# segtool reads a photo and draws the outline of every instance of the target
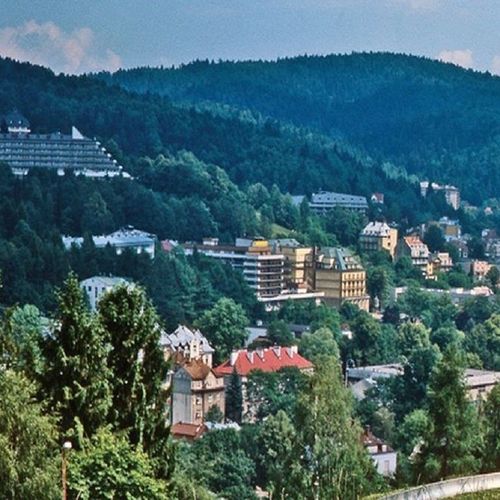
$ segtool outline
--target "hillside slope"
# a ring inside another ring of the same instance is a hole
[[[138,158],[145,155],[152,157],[162,154],[176,154],[182,151],[190,151],[205,163],[218,165],[226,171],[232,181],[242,188],[256,182],[272,187],[275,183],[282,192],[305,193],[321,188],[367,195],[374,191],[385,191],[388,207],[396,206],[398,214],[413,219],[422,204],[417,187],[404,179],[390,179],[381,166],[350,150],[348,145],[316,134],[303,133],[270,120],[263,122],[248,117],[244,120],[236,115],[209,112],[174,105],[169,99],[153,95],[141,96],[87,77],[56,76],[48,70],[28,64],[22,64],[6,59],[0,59],[0,114],[16,107],[27,115],[36,131],[67,130],[73,123],[87,136],[96,136],[105,141],[114,141],[116,147],[109,147],[113,151],[121,150],[124,156],[121,160],[139,179],[142,172]]]
[[[384,53],[301,57],[270,62],[197,62],[174,69],[143,68],[98,75],[103,79],[137,92],[159,93],[175,100],[199,103],[209,101],[255,110],[263,114],[301,126],[307,126],[354,144],[379,160],[387,159],[421,176],[458,184],[463,189],[465,197],[476,203],[488,197],[497,196],[500,190],[500,78],[462,69],[452,65],[417,57]]]

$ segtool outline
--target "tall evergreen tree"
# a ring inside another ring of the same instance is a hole
[[[226,392],[225,403],[225,414],[228,419],[234,422],[240,423],[242,419],[243,407],[243,400],[241,380],[234,367],[232,372]]]
[[[112,290],[100,300],[99,319],[108,336],[111,345],[108,358],[108,364],[113,375],[111,382],[112,400],[112,408],[110,414],[110,423],[118,430],[126,430],[132,443],[140,446],[152,456],[165,459],[168,452],[166,441],[168,436],[167,416],[166,409],[167,393],[164,387],[167,375],[168,367],[159,344],[161,329],[156,311],[142,288],[135,286],[122,285]]]
[[[90,314],[76,276],[72,273],[66,280],[62,289],[57,292],[58,307],[53,330],[44,344],[47,368],[43,377],[43,386],[53,409],[57,410],[61,416],[61,428],[64,433],[82,433],[90,436],[105,422],[111,402],[109,386],[109,371],[107,367],[107,346],[105,332]]]
[[[445,352],[443,358],[437,365],[432,375],[429,386],[428,403],[428,411],[430,419],[429,429],[424,439],[424,443],[415,466],[420,481],[427,482],[438,480],[453,475],[467,475],[478,471],[480,466],[479,454],[481,445],[481,437],[478,421],[477,411],[467,397],[464,376],[464,355],[453,343]]]

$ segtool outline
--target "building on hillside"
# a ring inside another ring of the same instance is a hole
[[[74,126],[70,135],[56,132],[46,134],[32,133],[28,120],[15,110],[4,117],[3,122],[5,131],[0,134],[0,161],[8,164],[15,175],[26,175],[31,168],[41,168],[54,171],[63,176],[66,171],[90,177],[103,177],[121,175],[129,177],[99,142],[85,137]]]
[[[411,236],[406,236],[398,242],[396,249],[396,260],[406,256],[410,258],[414,266],[419,268],[424,274],[427,274],[430,253],[428,247],[418,236],[413,235]]]
[[[209,343],[205,336],[197,329],[190,329],[184,325],[179,325],[175,331],[169,334],[163,332],[160,338],[160,346],[165,354],[165,358],[168,359],[175,355],[180,355],[180,359],[187,362],[194,360],[200,360],[211,368],[212,366],[213,356],[214,350]]]
[[[486,276],[489,271],[493,266],[486,261],[478,260],[472,260],[470,263],[470,275],[474,281],[479,281],[484,280]]]
[[[445,273],[450,271],[453,267],[453,262],[451,257],[448,252],[434,252],[429,257],[432,268],[432,275],[436,275],[436,274],[441,272]]]
[[[466,301],[473,298],[483,297],[491,300],[495,299],[495,295],[489,287],[485,286],[477,286],[470,289],[461,288],[453,288],[445,290],[444,289],[428,288],[421,288],[427,293],[431,295],[438,296],[445,295],[449,296],[453,304],[460,305]],[[395,287],[391,289],[390,298],[392,302],[396,301],[407,291],[407,287]]]
[[[369,297],[366,291],[366,273],[361,264],[360,259],[349,250],[344,248],[328,248],[323,248],[319,251],[316,259],[315,274],[315,287],[316,291],[324,293],[323,301],[327,304],[338,309],[345,302],[349,302],[357,305],[361,310],[369,311]]]
[[[277,372],[284,368],[296,368],[305,373],[312,373],[313,369],[313,364],[298,353],[297,346],[286,347],[274,346],[274,347],[252,350],[244,349],[232,352],[230,357],[227,361],[215,368],[215,373],[219,376],[225,377],[226,388],[234,369],[240,378],[242,384],[243,402],[243,415],[251,418],[255,409],[250,406],[246,393],[246,386],[250,373],[254,371],[271,372]]]
[[[461,202],[459,189],[457,187],[450,185],[442,185],[435,183],[429,183],[429,181],[420,181],[421,196],[426,197],[429,191],[429,186],[435,192],[443,192],[447,203],[454,209],[457,210],[460,208],[460,202]]]
[[[378,380],[388,379],[403,374],[404,370],[403,366],[399,363],[393,363],[391,364],[355,367],[348,370],[346,374],[347,381],[357,400],[365,399],[367,390],[375,386]],[[471,401],[476,403],[484,400],[491,391],[500,381],[500,372],[474,369],[467,368],[464,373],[464,380],[468,396]]]
[[[449,241],[450,245],[451,245],[457,249],[458,255],[460,259],[468,259],[468,246],[466,241],[462,238],[458,239],[450,239]]]
[[[306,291],[311,289],[312,281],[311,277],[313,248],[300,244],[297,240],[288,238],[289,239],[278,239],[270,240],[270,244],[273,249],[273,253],[284,255],[284,278],[285,288],[289,290],[296,290],[301,289]]]
[[[341,208],[366,213],[368,209],[368,203],[366,197],[342,193],[320,191],[320,192],[312,194],[311,198],[310,207],[313,212],[317,214],[322,215],[334,208]]]
[[[108,245],[114,248],[118,256],[128,249],[137,254],[146,254],[153,259],[155,255],[155,250],[156,236],[130,227],[126,227],[114,232],[108,235],[92,236],[93,242],[96,248],[104,248]],[[83,243],[83,237],[77,237],[63,236],[62,239],[65,248],[69,250],[73,245],[80,247]]]
[[[179,440],[183,440],[191,442],[196,440],[203,436],[208,430],[207,426],[204,424],[195,424],[180,422],[178,422],[171,426],[170,432],[173,438]]]
[[[225,409],[225,398],[224,379],[223,375],[218,374],[208,365],[199,359],[194,359],[181,365],[175,372],[172,379],[172,393],[171,397],[172,405],[172,424],[180,422],[194,424],[200,424],[204,422],[207,412],[213,407],[217,407],[223,414]]]
[[[446,241],[449,241],[455,239],[460,239],[462,235],[461,226],[458,220],[453,220],[446,217],[441,217],[437,223],[441,230]]]
[[[363,230],[359,238],[359,242],[361,250],[368,253],[385,250],[394,258],[398,239],[398,230],[390,227],[386,222],[370,222]]]
[[[218,238],[206,238],[201,245],[188,243],[184,245],[185,253],[190,256],[196,251],[212,258],[218,259],[230,265],[235,269],[240,271],[248,285],[254,290],[258,299],[262,300],[280,295],[284,288],[284,256],[280,254],[273,254],[268,241],[263,239],[257,239],[253,240],[238,238],[235,245],[219,245]]]
[[[397,453],[388,445],[382,440],[376,437],[371,431],[369,427],[366,427],[362,437],[362,441],[364,446],[371,458],[376,468],[378,473],[386,477],[391,477],[395,475],[397,468]]]
[[[374,192],[371,196],[371,202],[375,204],[384,204],[384,194],[379,192]]]
[[[92,311],[96,311],[99,302],[103,295],[117,286],[122,285],[132,285],[126,278],[106,276],[93,276],[80,282],[81,287],[87,295],[89,302]]]

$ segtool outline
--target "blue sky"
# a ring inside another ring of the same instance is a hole
[[[353,51],[386,51],[410,53],[441,59],[468,67],[500,73],[500,0],[169,0],[1,0],[0,31],[0,55],[26,60],[52,67],[55,71],[72,73],[148,65],[175,65],[197,59],[266,59],[303,54],[347,53]]]

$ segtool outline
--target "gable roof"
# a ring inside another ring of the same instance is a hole
[[[218,375],[230,375],[234,368],[240,376],[247,376],[252,370],[260,370],[266,372],[275,372],[287,367],[295,367],[301,370],[309,369],[313,368],[313,364],[308,360],[298,354],[296,346],[290,347],[284,347],[276,346],[271,348],[259,349],[254,351],[250,351],[246,349],[240,350],[232,353],[230,359],[225,362],[214,369],[214,372]]]
[[[191,329],[184,325],[179,325],[173,333],[169,334],[162,332],[160,340],[160,345],[163,347],[168,347],[175,351],[180,347],[187,347],[192,341],[197,340],[200,342],[203,353],[206,354],[213,353],[214,349],[210,345],[205,336],[201,333],[199,329]]]
[[[190,376],[192,380],[204,380],[208,375],[211,371],[211,368],[201,360],[192,360],[186,363],[180,368],[185,370]]]

